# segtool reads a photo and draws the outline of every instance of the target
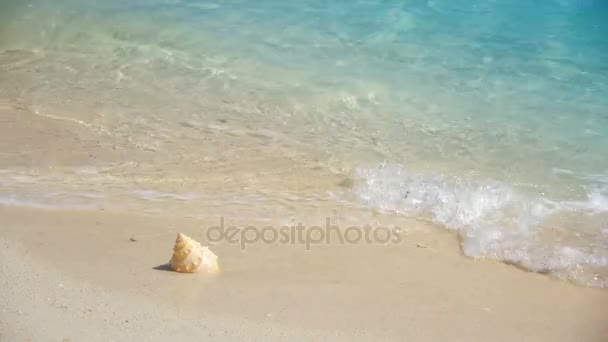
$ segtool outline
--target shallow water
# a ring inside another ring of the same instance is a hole
[[[4,204],[47,203],[36,197],[37,192],[56,193],[70,203],[94,202],[101,198],[81,195],[91,193],[122,200],[132,197],[153,202],[199,200],[208,187],[200,185],[206,165],[224,165],[245,154],[272,156],[286,160],[271,172],[251,172],[251,189],[226,186],[225,193],[235,196],[263,192],[263,198],[295,206],[302,204],[288,196],[335,198],[386,211],[423,218],[461,233],[465,255],[500,259],[540,272],[549,272],[592,286],[606,287],[608,271],[608,103],[608,4],[598,0],[556,0],[539,3],[520,0],[436,1],[215,1],[173,0],[103,1],[3,1],[0,8],[0,98],[6,98],[43,117],[62,120],[98,135],[106,142],[154,152],[157,157],[145,158],[145,166],[120,164],[120,178],[114,172],[71,177],[59,176],[69,187],[52,180],[54,175],[42,175],[4,165]],[[309,184],[305,192],[281,191],[294,171],[284,167],[290,163],[323,170],[328,175],[350,175],[354,180],[352,189],[342,191]],[[230,148],[237,140],[247,149]],[[90,165],[94,173],[106,166]],[[243,167],[256,168],[255,159]],[[91,178],[103,186],[91,186]]]

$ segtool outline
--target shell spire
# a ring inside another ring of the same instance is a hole
[[[217,257],[210,249],[182,233],[178,233],[173,250],[173,255],[170,262],[171,268],[175,271],[185,273],[194,273],[198,272],[211,273],[216,273],[220,270],[217,261]]]

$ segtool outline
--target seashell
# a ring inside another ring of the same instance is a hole
[[[216,273],[220,270],[217,261],[217,256],[207,247],[202,245],[198,242],[187,236],[181,233],[178,233],[170,263],[171,268],[175,271],[185,273],[205,272],[206,273]]]

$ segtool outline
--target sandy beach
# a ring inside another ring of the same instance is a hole
[[[37,206],[14,200],[0,206],[0,308],[0,341],[98,341],[143,339],[152,341],[197,339],[202,340],[296,340],[521,341],[607,341],[608,291],[578,286],[546,275],[531,273],[500,262],[468,259],[462,256],[456,235],[420,221],[378,213],[373,214],[374,219],[403,227],[400,244],[376,245],[363,243],[316,245],[308,252],[302,244],[277,244],[255,243],[242,250],[238,245],[222,242],[210,246],[219,257],[222,272],[218,275],[180,274],[170,271],[167,266],[177,232],[183,232],[204,242],[206,228],[213,226],[221,214],[227,221],[264,225],[264,221],[256,222],[242,206],[228,203],[198,208],[197,215],[185,215],[176,204],[164,213],[115,206],[92,208],[69,209],[52,202]],[[6,100],[1,109],[2,131],[0,143],[4,167],[27,167],[50,172],[96,160],[110,161],[128,157],[145,160],[147,154],[125,143],[114,147],[91,134],[87,127],[55,118],[40,117]],[[316,170],[303,168],[296,178],[282,177],[279,186],[304,192],[320,183],[326,186],[345,186],[339,177],[317,178],[307,174]],[[318,206],[314,214],[307,216],[310,222],[318,222],[324,216],[357,217],[357,208]],[[219,177],[229,171],[219,169],[216,178],[211,174],[207,189],[211,192]],[[241,184],[256,184],[253,179],[236,175]]]
[[[599,1],[546,2],[538,10],[526,2],[481,1],[472,5],[447,1],[284,2],[213,1],[33,1],[27,4],[14,0],[0,7],[0,89],[0,341],[296,341],[607,342],[608,336],[608,196],[606,116],[605,39]],[[219,257],[220,274],[173,272],[168,263],[180,231],[207,246]],[[384,232],[395,240],[377,241],[310,239],[328,226],[340,235]],[[268,227],[275,237],[298,224],[305,225],[306,242],[291,235],[286,243],[260,235],[248,242],[246,232]],[[237,228],[239,240],[211,239],[211,230],[223,223]]]
[[[2,207],[0,211],[2,276],[0,339],[4,341],[52,341],[61,339],[96,341],[143,339],[158,341],[170,339],[237,340],[323,340],[512,341],[523,340],[546,341],[605,341],[607,337],[608,294],[602,290],[585,288],[495,262],[470,260],[460,255],[452,235],[440,232],[407,235],[402,244],[395,246],[322,246],[306,253],[301,246],[257,245],[243,252],[236,246],[218,244],[213,248],[219,256],[222,273],[216,276],[180,274],[168,271],[165,265],[170,256],[175,229],[199,238],[201,222],[194,220],[154,218],[123,213],[93,212],[63,212]]]

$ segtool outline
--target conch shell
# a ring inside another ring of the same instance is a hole
[[[197,272],[212,273],[216,273],[220,270],[217,261],[217,256],[207,247],[202,245],[198,242],[181,233],[178,233],[170,263],[171,268],[175,271],[185,273],[193,273]]]

